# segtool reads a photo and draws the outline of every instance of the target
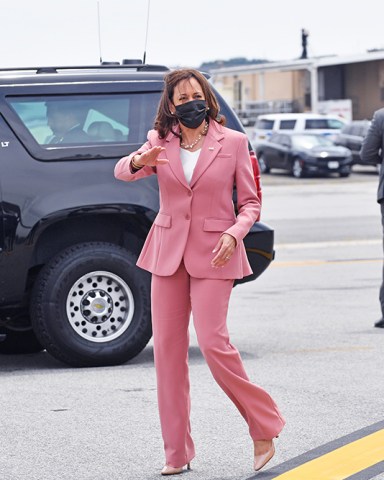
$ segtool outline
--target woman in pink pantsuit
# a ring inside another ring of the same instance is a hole
[[[285,423],[275,403],[266,391],[249,381],[238,352],[230,342],[226,322],[227,311],[234,280],[252,274],[242,241],[258,216],[260,209],[245,135],[224,127],[224,118],[220,116],[218,104],[208,81],[198,71],[191,69],[179,69],[167,74],[154,128],[149,132],[147,142],[137,151],[119,161],[114,169],[116,178],[126,181],[134,181],[157,173],[160,193],[160,209],[148,236],[136,265],[152,273],[152,318],[159,412],[165,451],[165,465],[161,473],[167,475],[181,473],[184,467],[189,465],[195,454],[189,421],[190,406],[188,364],[188,328],[191,311],[200,348],[216,381],[236,406],[248,424],[250,435],[254,443],[254,469],[259,470],[274,456],[273,438],[279,434]],[[232,195],[236,183],[238,215],[235,215]]]

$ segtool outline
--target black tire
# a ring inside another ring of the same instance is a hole
[[[304,178],[306,173],[301,161],[297,158],[295,158],[292,163],[291,171],[292,175],[296,178]]]
[[[261,152],[257,158],[259,166],[260,172],[260,173],[264,174],[263,173],[267,174],[270,173],[270,169],[268,165],[266,164],[264,156]]]
[[[341,173],[340,171],[339,175],[341,178],[346,178],[350,176],[352,168],[351,167],[347,167],[349,168],[345,168]]]
[[[31,301],[31,316],[33,328],[38,339],[50,354],[65,363],[74,367],[117,365],[132,359],[145,347],[152,335],[150,307],[150,274],[136,267],[136,257],[125,249],[110,243],[92,242],[72,246],[63,251],[49,262],[40,272],[34,286]]]
[[[6,335],[4,340],[0,341],[0,354],[22,354],[37,353],[45,349],[44,348],[37,339],[33,331],[32,330],[24,331],[16,331],[3,327],[0,330],[0,335],[5,334]]]

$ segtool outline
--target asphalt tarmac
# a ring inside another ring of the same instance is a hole
[[[307,452],[316,449],[320,456],[323,446],[383,421],[384,391],[384,330],[373,328],[373,323],[380,315],[378,297],[382,268],[382,239],[379,208],[375,201],[377,175],[362,169],[347,179],[321,178],[299,180],[277,173],[263,177],[264,204],[262,220],[275,229],[276,260],[258,280],[235,287],[231,300],[228,323],[232,342],[241,353],[248,375],[274,397],[287,421],[286,427],[276,442],[277,451],[268,468],[256,475],[252,470],[252,444],[242,417],[214,382],[198,348],[194,331],[191,326],[190,366],[192,409],[192,430],[197,452],[191,471],[182,475],[185,480],[241,480],[278,478],[282,472],[281,465],[300,457],[302,463],[308,460]],[[1,407],[0,480],[157,480],[163,463],[162,443],[156,405],[156,391],[151,342],[142,353],[129,363],[117,367],[73,369],[60,364],[44,352],[34,355],[0,357]],[[384,480],[384,473],[365,470],[354,478]],[[328,480],[348,478],[329,473],[309,480]]]

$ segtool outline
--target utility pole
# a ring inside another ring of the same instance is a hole
[[[308,58],[307,51],[307,38],[309,35],[309,34],[308,30],[304,29],[301,30],[302,46],[302,53],[300,59],[306,59]]]

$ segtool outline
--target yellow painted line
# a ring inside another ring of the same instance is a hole
[[[270,264],[270,267],[274,268],[285,267],[313,266],[328,264],[341,264],[360,263],[364,263],[383,262],[383,259],[373,258],[375,259],[348,259],[342,260],[344,259],[330,260],[309,260],[287,261],[275,261]]]
[[[269,260],[272,261],[274,257],[274,253],[270,253],[260,249],[250,248],[252,247],[246,247],[246,251],[249,252],[256,253],[262,256],[263,256]]]
[[[343,480],[372,466],[380,462],[384,461],[384,430],[380,430],[371,434],[337,449],[280,475],[273,477],[276,480]]]

